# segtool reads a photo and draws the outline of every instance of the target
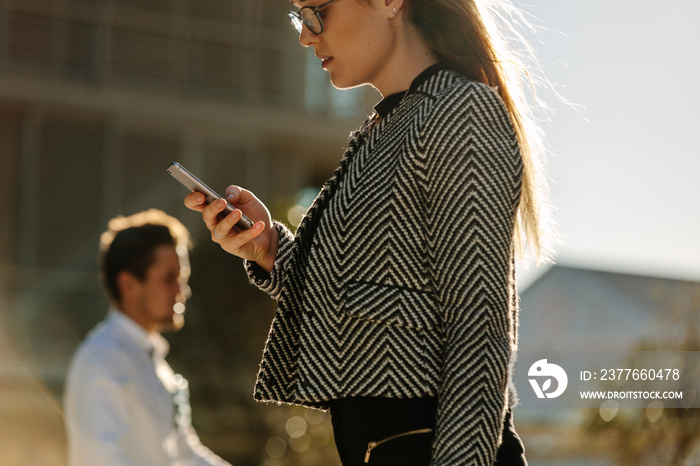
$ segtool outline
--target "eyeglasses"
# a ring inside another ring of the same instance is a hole
[[[330,4],[338,0],[330,0],[322,4],[314,7],[309,6],[303,7],[297,12],[289,11],[288,14],[292,24],[298,32],[300,35],[304,25],[313,33],[317,35],[322,33],[324,29],[322,19],[322,10]]]

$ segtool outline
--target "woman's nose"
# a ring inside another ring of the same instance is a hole
[[[318,40],[319,35],[312,33],[307,26],[303,25],[301,32],[299,36],[299,41],[302,46],[307,47],[312,46],[314,42]]]

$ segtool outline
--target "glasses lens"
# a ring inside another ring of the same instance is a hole
[[[311,32],[318,34],[322,31],[322,26],[320,20],[315,12],[310,8],[302,8],[300,11],[300,16],[303,23]]]
[[[301,34],[303,25],[302,20],[298,12],[291,12],[288,12],[288,17],[289,17],[292,24],[299,34]]]

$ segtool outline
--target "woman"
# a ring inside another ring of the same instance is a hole
[[[517,298],[514,285],[514,258],[526,235],[536,252],[540,243],[534,164],[537,133],[530,130],[529,108],[521,104],[518,84],[506,67],[508,61],[489,22],[491,7],[478,0],[295,0],[298,10],[289,14],[304,47],[312,47],[337,88],[372,84],[384,97],[360,130],[353,133],[342,160],[293,235],[280,223],[272,221],[266,207],[249,191],[231,185],[225,195],[237,209],[222,220],[216,218],[226,204],[221,199],[207,206],[199,192],[186,196],[186,206],[201,212],[213,239],[226,251],[245,259],[250,280],[279,302],[266,346],[255,390],[256,399],[330,409],[339,453],[344,465],[459,465],[526,464],[523,447],[512,426],[510,411],[516,399],[509,385],[517,340]],[[233,229],[242,212],[257,223],[245,232]]]

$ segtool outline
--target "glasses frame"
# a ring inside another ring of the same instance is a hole
[[[292,24],[300,35],[305,25],[309,31],[316,35],[320,34],[324,31],[324,27],[320,12],[329,5],[338,0],[330,0],[322,4],[314,7],[310,6],[301,7],[298,11],[289,11],[288,15]],[[308,22],[303,14],[304,10],[309,10],[316,18],[320,27],[318,32],[312,29],[313,23],[310,24],[310,20]]]

